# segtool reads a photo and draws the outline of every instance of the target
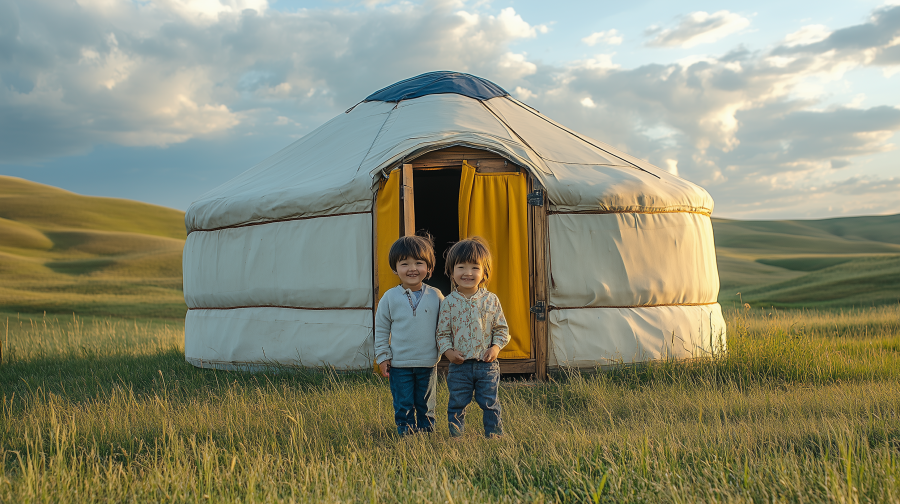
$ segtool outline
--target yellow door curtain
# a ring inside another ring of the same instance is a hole
[[[476,173],[475,168],[464,161],[459,196],[459,239],[480,235],[489,243],[493,261],[493,270],[486,288],[498,296],[509,326],[511,341],[499,354],[499,358],[516,359],[531,358],[529,295],[528,238],[526,197],[527,193],[526,176],[521,173]]]
[[[376,245],[375,258],[378,274],[378,290],[375,302],[376,306],[382,295],[391,288],[400,284],[399,277],[394,273],[388,263],[388,259],[391,246],[400,236],[400,201],[399,194],[400,188],[401,170],[394,170],[386,181],[382,181],[376,201]],[[380,376],[377,363],[373,360],[374,372]]]
[[[401,174],[400,170],[392,171],[388,179],[382,181],[379,193],[376,202],[376,257],[378,276],[378,289],[376,303],[386,291],[400,283],[399,277],[393,272],[388,262],[389,251],[392,245],[400,236],[400,199],[399,195]]]

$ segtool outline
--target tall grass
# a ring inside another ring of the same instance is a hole
[[[900,377],[900,305],[827,311],[806,310],[788,311],[773,309],[726,309],[727,335],[727,351],[712,358],[683,362],[657,362],[647,366],[613,368],[608,374],[618,382],[705,380],[719,383],[756,384],[822,384],[866,380],[891,380]]]
[[[480,438],[480,411],[470,410],[465,439],[451,442],[441,412],[446,411],[446,387],[441,383],[438,396],[439,426],[436,435],[395,438],[387,383],[369,374],[339,374],[320,369],[248,374],[195,369],[183,361],[181,328],[178,324],[70,319],[11,319],[0,371],[0,502],[164,501],[169,502],[380,502],[583,502],[806,501],[859,502],[900,500],[900,310],[894,307],[844,313],[729,311],[728,353],[715,358],[684,363],[663,362],[596,373],[558,372],[546,383],[507,381],[500,388],[507,437],[497,441]]]

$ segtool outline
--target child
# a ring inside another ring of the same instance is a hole
[[[496,360],[500,349],[508,343],[510,338],[507,323],[497,296],[483,288],[489,280],[491,269],[491,257],[486,242],[478,236],[455,243],[447,253],[446,271],[455,290],[442,302],[436,337],[440,353],[446,356],[451,362],[447,379],[449,393],[448,416],[450,435],[456,437],[461,436],[464,430],[465,410],[473,397],[482,410],[485,436],[489,438],[502,436],[501,408],[498,400],[499,364]]]
[[[422,282],[431,277],[435,263],[435,256],[430,238],[407,236],[397,240],[390,249],[388,259],[392,271],[399,276],[401,284],[385,292],[378,305],[375,322],[375,345],[376,359],[382,376],[388,377],[393,400],[394,416],[398,432],[402,436],[418,432],[433,432],[435,419],[434,409],[435,403],[436,365],[440,358],[435,341],[435,333],[440,306],[443,296],[440,291]]]

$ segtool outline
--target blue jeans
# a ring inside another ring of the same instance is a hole
[[[465,410],[474,397],[475,401],[483,411],[483,424],[486,437],[503,434],[500,404],[498,398],[498,390],[500,374],[499,365],[497,361],[489,363],[473,360],[467,360],[461,365],[450,363],[447,383],[449,391],[448,418],[450,432],[451,436],[461,436],[464,430]]]
[[[433,432],[435,421],[435,397],[436,367],[421,367],[401,368],[391,367],[389,373],[389,383],[393,399],[394,415],[398,433],[401,436],[418,432]]]

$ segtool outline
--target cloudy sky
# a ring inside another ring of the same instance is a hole
[[[87,194],[128,198],[185,209],[195,197],[240,173],[385,85],[431,70],[460,70],[488,78],[551,118],[705,186],[716,199],[716,216],[748,219],[811,218],[900,213],[900,1],[791,2],[766,0],[736,2],[636,0],[629,2],[468,1],[308,0],[0,0],[0,172]]]

